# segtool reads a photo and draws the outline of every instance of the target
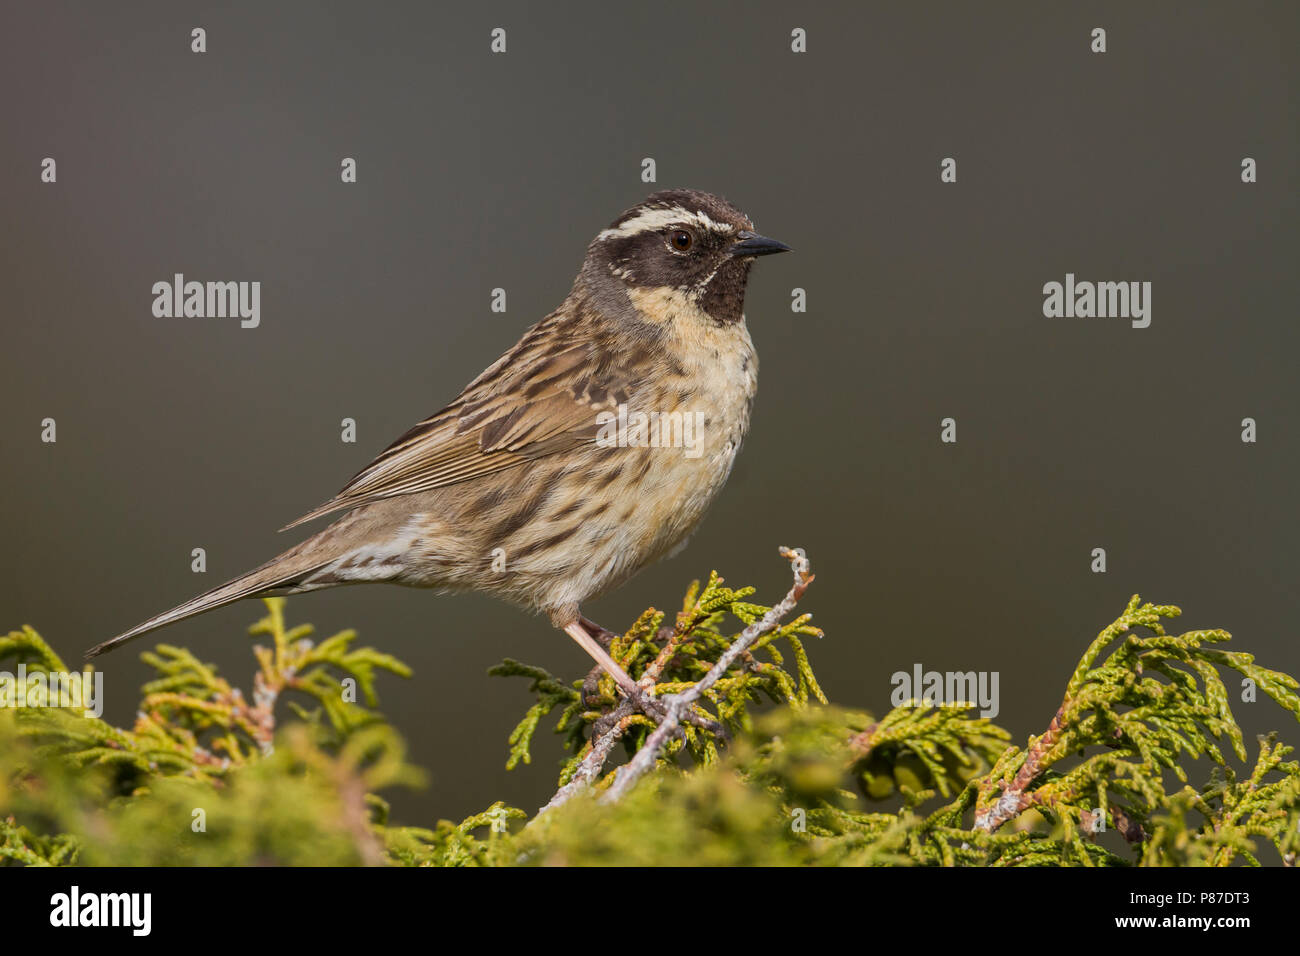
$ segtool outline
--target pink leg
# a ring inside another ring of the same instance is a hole
[[[649,694],[633,680],[610,656],[600,644],[584,627],[585,619],[578,619],[564,626],[563,630],[573,639],[615,680],[616,684],[631,701],[645,714],[660,722],[666,714],[665,705]],[[727,731],[723,725],[690,711],[683,718],[695,726],[704,728],[724,739],[728,739]],[[601,628],[600,632],[617,636]],[[584,688],[584,697],[589,695]]]
[[[564,627],[565,632],[573,639],[612,677],[619,688],[628,696],[634,700],[639,700],[643,693],[636,683],[610,656],[600,644],[587,631],[580,620],[575,620]]]

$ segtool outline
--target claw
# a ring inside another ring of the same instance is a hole
[[[581,617],[563,629],[598,662],[584,678],[582,689],[584,703],[599,703],[598,684],[602,672],[611,674],[618,689],[631,706],[657,723],[662,723],[668,714],[666,706],[629,677],[608,654],[609,643],[619,635]],[[730,736],[720,723],[701,716],[692,711],[682,716],[684,720],[729,742]],[[618,720],[612,712],[596,722],[596,729],[608,729],[611,720]],[[682,733],[679,727],[677,733]]]

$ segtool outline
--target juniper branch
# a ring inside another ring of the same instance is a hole
[[[746,627],[739,637],[722,654],[707,674],[683,693],[666,696],[666,716],[630,762],[621,769],[601,800],[606,803],[617,801],[653,766],[669,737],[677,731],[682,717],[697,700],[724,675],[737,657],[776,626],[797,604],[815,577],[810,572],[810,563],[802,550],[782,547],[779,554],[791,561],[794,583],[784,599],[768,611],[762,618]]]
[[[599,775],[616,743],[622,738],[630,719],[636,712],[636,707],[632,702],[624,700],[609,715],[613,726],[593,742],[591,749],[579,764],[570,780],[558,789],[549,802],[539,810],[537,819],[546,812],[562,805],[592,784]]]

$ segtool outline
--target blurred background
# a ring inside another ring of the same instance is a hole
[[[0,10],[0,287],[0,441],[4,450],[0,628],[32,623],[69,662],[99,641],[261,562],[305,535],[274,530],[328,497],[400,432],[442,405],[565,296],[592,235],[653,189],[687,185],[724,194],[796,252],[757,263],[746,309],[763,368],[751,435],[726,490],[686,550],[583,610],[619,630],[647,606],[675,609],[688,582],[714,568],[771,604],[789,585],[778,544],[806,547],[819,578],[803,603],[828,634],[810,653],[831,700],[883,712],[899,669],[1000,671],[1001,722],[1020,740],[1045,728],[1080,653],[1132,595],[1184,607],[1184,628],[1224,627],[1265,665],[1297,672],[1297,380],[1297,6],[1293,4],[791,4],[754,0],[731,4],[405,4],[7,3]],[[576,679],[589,667],[582,652],[544,621],[488,599],[373,585],[290,598],[287,615],[327,635],[345,626],[414,667],[414,679],[380,677],[381,704],[432,779],[426,791],[390,795],[402,823],[460,818],[499,799],[531,810],[553,793],[560,748],[545,732],[532,766],[505,773],[506,736],[530,703],[525,682],[487,677],[486,668],[510,656]],[[185,645],[247,689],[254,665],[245,631],[263,609],[245,602],[177,626],[104,658],[109,720],[129,724],[147,671],[137,654],[158,640]],[[261,281],[261,327],[242,330],[237,319],[155,319],[151,286],[179,272],[195,280]],[[1070,272],[1080,279],[1152,281],[1152,322],[1044,318],[1042,286]],[[1293,720],[1269,701],[1235,706],[1245,727],[1299,736]],[[357,159],[358,183],[339,182],[342,158]],[[957,419],[958,443],[939,442],[942,418]],[[40,182],[42,158],[57,159],[57,184]],[[1258,443],[1240,441],[1242,418],[1258,420]],[[1107,29],[1107,53],[1090,52],[1090,30]],[[489,52],[492,28],[507,30],[507,53]],[[339,441],[343,417],[359,423],[356,444]],[[1246,156],[1258,161],[1258,184],[1239,181]],[[944,157],[957,159],[957,183],[939,182]],[[656,159],[658,183],[641,183],[642,158]],[[207,30],[207,53],[190,52],[192,28]],[[57,420],[57,444],[39,440],[44,417]],[[194,547],[207,549],[207,574],[190,571]],[[489,310],[494,287],[507,289],[508,312]],[[790,52],[793,28],[807,30],[807,53]],[[794,287],[807,290],[807,313],[791,313]],[[1107,573],[1090,571],[1095,547],[1106,548]]]

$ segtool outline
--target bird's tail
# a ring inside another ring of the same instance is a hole
[[[304,554],[305,548],[299,546],[253,570],[149,619],[125,632],[90,649],[85,655],[86,659],[95,657],[146,633],[173,623],[226,605],[240,599],[266,595],[285,589],[292,589],[305,578],[329,562],[320,560],[319,551],[314,555]]]

